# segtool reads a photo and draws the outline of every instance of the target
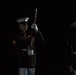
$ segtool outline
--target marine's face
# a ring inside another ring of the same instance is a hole
[[[25,32],[26,30],[27,32],[28,26],[29,25],[20,24],[19,26],[20,30]]]

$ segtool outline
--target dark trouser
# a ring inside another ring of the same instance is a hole
[[[35,68],[19,68],[19,75],[35,75]]]

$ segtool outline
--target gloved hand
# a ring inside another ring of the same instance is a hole
[[[33,23],[31,26],[31,28],[35,30],[37,32],[38,32],[38,28],[37,24]]]

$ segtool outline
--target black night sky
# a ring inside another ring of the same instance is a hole
[[[49,75],[47,74],[52,75],[67,75],[66,69],[65,66],[65,58],[64,60],[65,51],[64,49],[66,41],[70,39],[71,39],[72,33],[71,29],[72,30],[70,25],[76,20],[76,13],[74,8],[76,7],[74,6],[73,5],[72,3],[72,7],[70,4],[64,3],[63,2],[58,4],[56,3],[50,3],[45,1],[45,3],[43,2],[40,3],[40,2],[31,3],[30,1],[30,3],[25,1],[26,2],[14,2],[16,1],[12,2],[10,0],[10,3],[6,3],[6,1],[3,8],[1,8],[1,17],[0,34],[0,38],[1,54],[0,52],[1,56],[1,59],[0,63],[1,61],[0,67],[1,65],[1,75],[17,75],[17,70],[16,63],[14,63],[14,59],[12,55],[11,56],[11,51],[9,46],[10,46],[9,42],[10,42],[12,35],[17,31],[16,27],[17,28],[15,20],[19,18],[28,16],[30,19],[30,23],[32,23],[34,18],[35,9],[37,8],[38,10],[37,20],[37,24],[39,28],[43,35],[45,41],[44,44],[43,50],[40,50],[38,54],[39,56],[38,61],[38,65],[39,65],[37,69],[38,73],[37,75]]]

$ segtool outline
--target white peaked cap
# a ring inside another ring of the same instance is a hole
[[[28,22],[29,18],[27,17],[23,17],[25,18],[20,18],[15,21],[19,23],[22,22]]]

